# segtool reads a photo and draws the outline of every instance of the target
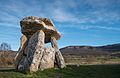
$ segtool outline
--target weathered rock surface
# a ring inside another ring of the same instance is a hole
[[[42,59],[40,63],[40,67],[39,65],[40,70],[43,70],[49,68],[53,68],[54,66],[55,56],[55,52],[53,48],[52,47],[48,47],[44,49],[44,53]]]
[[[18,69],[18,70],[22,71],[22,70],[37,71],[39,67],[39,64],[43,55],[44,49],[44,33],[41,29],[40,31],[38,31],[33,35],[32,36],[29,41],[27,46],[26,49],[27,54],[23,56],[19,64]]]
[[[20,40],[20,47],[16,56],[15,59],[16,63],[15,61],[15,68],[17,68],[17,66],[19,63],[19,62],[24,54],[27,54],[25,52],[27,51],[23,51],[26,49],[27,43],[27,39],[25,35],[23,35]]]
[[[41,70],[43,70],[49,68],[53,68],[55,65],[55,61],[58,66],[58,67],[62,68],[65,67],[64,57],[63,59],[61,52],[59,50],[56,40],[60,39],[61,35],[60,33],[55,27],[51,20],[46,18],[41,18],[30,16],[32,17],[27,17],[25,18],[20,22],[21,26],[21,31],[23,34],[22,38],[21,39],[21,44],[19,50],[19,52],[16,57],[16,61],[15,65],[17,70],[22,71],[26,71],[35,72],[40,69]],[[47,42],[51,42],[52,46],[53,47],[47,47],[47,49],[44,45],[45,43],[49,43]]]
[[[40,62],[44,52],[44,39],[45,35],[43,31],[41,30],[39,31],[38,31],[33,35],[32,36],[29,41],[28,43],[27,52],[27,57],[29,61],[30,65],[30,71],[37,71],[39,67]]]
[[[60,39],[61,35],[61,34],[55,27],[51,20],[47,18],[42,18],[36,17],[30,16],[32,17],[27,17],[20,21],[21,29],[22,33],[27,36],[33,35],[36,31],[41,30],[43,30],[45,34],[45,41],[46,43],[50,42],[50,39],[53,34],[54,36],[56,39],[56,40]]]
[[[63,68],[65,67],[65,62],[63,57],[58,47],[55,37],[51,37],[51,42],[53,49],[54,47],[56,60],[58,67]]]

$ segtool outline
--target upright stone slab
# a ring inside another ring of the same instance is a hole
[[[54,48],[50,47],[46,47],[48,48],[44,48],[44,53],[42,59],[40,63],[39,69],[42,70],[49,68],[53,68],[54,66],[55,56],[55,52]]]
[[[27,45],[27,37],[24,35],[23,34],[20,40],[20,47],[17,54],[15,58],[15,67],[16,69],[20,61],[25,53],[24,52],[26,51],[24,51]]]
[[[40,63],[44,52],[44,43],[45,35],[43,31],[41,30],[39,31],[37,31],[30,39],[28,43],[27,52],[27,57],[29,61],[30,65],[30,71],[33,71],[34,72],[38,70],[39,66]]]
[[[57,64],[59,68],[64,68],[65,66],[65,62],[63,57],[59,49],[57,44],[56,39],[53,35],[51,38],[51,42],[53,49],[54,47],[55,52],[55,56]]]
[[[25,70],[33,72],[37,71],[39,67],[39,64],[43,55],[44,49],[44,36],[45,36],[43,31],[41,30],[39,31],[38,31],[33,35],[31,37],[26,48],[27,53],[25,56],[24,54],[18,66],[18,70],[23,71]]]

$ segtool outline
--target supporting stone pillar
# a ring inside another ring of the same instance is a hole
[[[41,61],[42,55],[43,57],[44,49],[45,35],[43,31],[41,30],[40,30],[36,32],[30,39],[28,43],[28,48],[27,53],[28,59],[29,59],[31,63],[29,64],[31,64],[30,67],[30,71],[33,71],[34,72],[38,70],[39,69],[39,65]],[[32,60],[31,61],[31,59],[32,59]]]
[[[24,51],[27,45],[27,39],[25,35],[22,35],[21,39],[20,40],[20,47],[18,51],[17,56],[16,54],[14,61],[15,59],[15,67],[16,69],[20,61],[25,53],[24,52],[26,51]]]
[[[43,57],[44,47],[44,43],[45,35],[43,31],[41,30],[38,31],[34,34],[32,35],[28,42],[28,46],[27,44],[26,51],[27,55],[22,57],[22,58],[18,66],[18,70],[20,71],[24,71],[29,70],[27,71],[33,72],[37,71],[39,69],[39,65],[41,61],[42,55]]]
[[[59,68],[64,68],[65,66],[65,62],[63,57],[59,49],[57,44],[56,39],[53,35],[51,38],[51,42],[52,46],[53,47],[55,51],[55,55],[56,61],[58,65]]]
[[[44,53],[40,64],[39,67],[40,70],[42,70],[50,68],[54,68],[55,57],[55,53],[54,48],[50,47],[45,47],[44,49]]]

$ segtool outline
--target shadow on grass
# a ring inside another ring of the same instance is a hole
[[[12,67],[13,68],[7,67],[4,67],[0,68],[0,73],[11,73],[9,72],[17,73],[26,74],[24,75],[29,74],[27,72],[19,71]]]
[[[15,68],[11,67],[0,67],[0,72],[6,72],[15,71],[16,72]]]

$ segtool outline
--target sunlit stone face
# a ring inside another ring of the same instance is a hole
[[[46,43],[50,42],[51,36],[53,36],[57,39],[56,40],[60,39],[61,35],[59,31],[57,31],[57,30],[54,26],[51,20],[46,18],[42,18],[31,16],[29,17],[27,17],[21,20],[20,22],[21,28],[21,32],[29,38],[30,37],[39,30],[43,30],[43,31],[45,34],[45,43]]]
[[[29,18],[24,18],[21,22],[20,20],[21,29],[22,33],[26,35],[31,35],[38,31],[39,30],[40,30],[45,27],[43,27],[44,25],[44,23],[40,20],[38,18],[28,17]]]

